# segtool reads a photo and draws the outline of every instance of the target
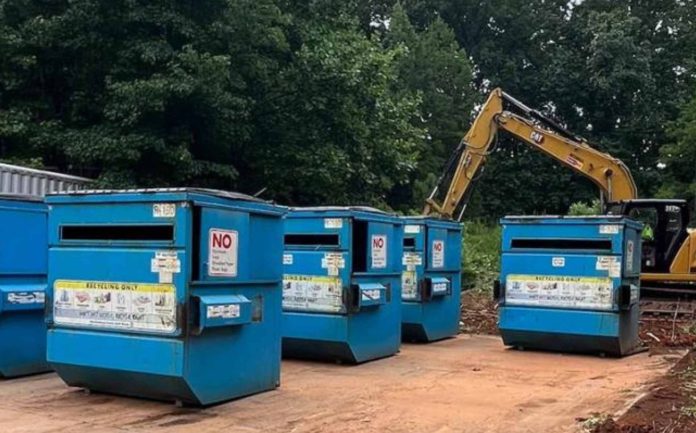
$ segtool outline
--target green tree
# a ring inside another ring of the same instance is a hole
[[[267,64],[264,55],[285,49],[281,30],[285,18],[271,1],[212,1],[192,6],[190,2],[119,0],[106,2],[91,0],[44,2],[30,0],[2,2],[0,10],[0,50],[4,59],[0,71],[0,139],[3,155],[42,155],[46,165],[97,176],[104,185],[117,186],[191,184],[232,187],[237,173],[232,165],[235,146],[249,136],[248,118],[253,102],[248,86],[249,78],[262,73]]]
[[[257,187],[267,187],[271,196],[288,203],[307,204],[325,203],[344,204],[358,203],[387,205],[387,194],[396,184],[408,182],[410,173],[414,170],[423,131],[409,122],[418,110],[419,99],[412,93],[396,91],[397,77],[394,60],[398,50],[384,50],[378,41],[365,35],[353,21],[341,19],[323,24],[314,20],[299,23],[294,35],[302,42],[293,54],[293,61],[278,77],[279,85],[261,99],[254,139],[259,145],[249,150],[249,170],[263,174],[256,177]]]
[[[421,142],[418,166],[406,188],[398,188],[393,193],[406,208],[421,207],[427,195],[434,186],[446,160],[454,149],[468,127],[470,117],[477,94],[472,85],[473,72],[471,63],[465,51],[460,48],[453,32],[445,22],[437,18],[422,30],[417,30],[411,23],[402,5],[397,2],[389,17],[389,27],[383,33],[384,44],[390,48],[400,48],[397,63],[399,78],[398,84],[405,92],[417,92],[422,98],[419,115],[411,120],[414,125],[426,129],[425,139]]]
[[[692,200],[696,199],[696,162],[696,95],[691,101],[684,105],[680,115],[677,120],[670,124],[669,131],[669,136],[672,141],[660,149],[662,163],[667,174],[667,180],[660,189],[659,195],[668,198],[682,197]]]

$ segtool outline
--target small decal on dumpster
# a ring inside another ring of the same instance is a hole
[[[30,292],[12,292],[7,294],[7,302],[10,304],[43,304],[45,301],[45,296],[44,292],[36,291]]]
[[[552,266],[555,267],[565,267],[565,257],[553,257],[552,260]]]
[[[171,284],[158,284],[127,282],[56,280],[54,285],[53,315],[55,324],[84,327],[119,329],[166,333],[172,333],[176,328],[176,307],[175,286]]]
[[[599,229],[599,233],[602,234],[618,234],[620,230],[620,226],[611,224],[612,225],[600,225]]]
[[[153,217],[158,218],[171,218],[175,217],[176,211],[176,204],[172,203],[154,203],[153,206]]]
[[[621,277],[621,265],[620,258],[616,256],[597,256],[595,269],[598,270],[608,271],[607,273],[609,277],[616,278]]]
[[[293,255],[291,254],[284,254],[283,257],[283,265],[292,265],[293,263]]]
[[[238,231],[218,229],[212,228],[209,233],[208,275],[213,276],[224,276],[233,277],[237,275],[238,257]]]
[[[214,305],[208,306],[206,312],[207,318],[218,318],[229,319],[236,318],[240,317],[240,306],[237,304],[227,304],[225,305]]]
[[[422,265],[422,257],[420,253],[412,252],[404,252],[402,258],[402,263],[406,268],[407,271],[415,271],[417,266]]]
[[[402,299],[407,300],[413,300],[417,299],[418,295],[417,286],[417,273],[414,271],[404,271],[402,274]]]
[[[342,228],[343,224],[343,220],[340,218],[325,218],[324,221],[324,227],[328,229],[338,229]]]
[[[630,272],[632,272],[634,267],[633,263],[634,257],[634,243],[631,239],[627,241],[626,256],[626,270]]]
[[[415,234],[420,233],[420,226],[418,225],[410,225],[410,224],[404,226],[404,232],[407,234]]]

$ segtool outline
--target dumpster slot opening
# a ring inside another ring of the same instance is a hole
[[[368,245],[368,225],[367,221],[353,220],[353,227],[352,250],[352,256],[353,272],[366,272],[368,259],[367,255]]]
[[[612,250],[612,244],[611,240],[593,239],[513,239],[511,243],[511,248],[532,249],[549,249],[572,250]]]
[[[173,225],[65,225],[61,227],[61,240],[93,240],[116,241],[173,241],[174,237],[174,229]]]
[[[285,245],[314,246],[339,246],[339,234],[285,234],[284,241]]]
[[[404,238],[403,242],[403,246],[407,248],[415,248],[415,238],[410,237],[408,238]]]

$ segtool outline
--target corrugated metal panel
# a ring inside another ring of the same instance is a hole
[[[44,197],[46,194],[54,192],[71,191],[84,189],[92,182],[90,179],[46,171],[0,163],[0,194],[13,194]]]

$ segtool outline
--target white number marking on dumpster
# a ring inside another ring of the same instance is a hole
[[[442,240],[434,240],[432,249],[433,263],[433,268],[440,268],[444,267],[445,258],[444,243]]]
[[[387,268],[387,235],[373,235],[371,239],[372,240],[371,245],[372,268]]]
[[[154,203],[153,206],[153,217],[158,218],[171,218],[175,217],[176,211],[176,205],[173,203]]]
[[[212,276],[229,276],[233,277],[237,275],[238,255],[238,231],[215,229],[210,229],[209,236],[208,274]]]
[[[340,218],[325,218],[324,221],[324,227],[328,229],[338,229],[342,228],[343,224],[343,220]]]

